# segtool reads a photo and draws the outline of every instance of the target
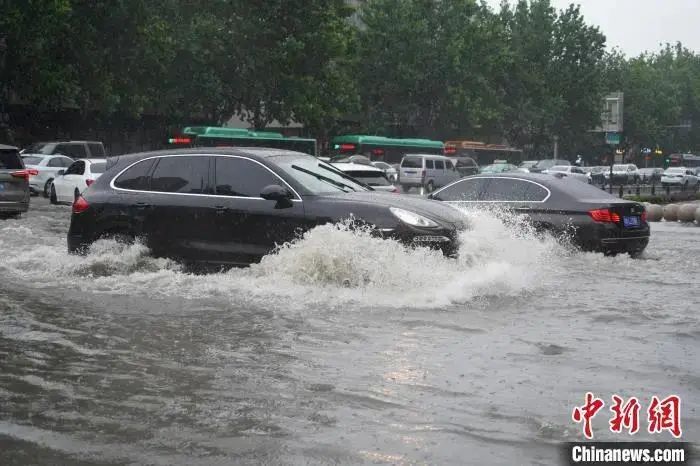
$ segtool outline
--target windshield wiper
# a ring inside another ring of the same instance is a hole
[[[303,168],[296,165],[291,165],[292,168],[315,177],[320,180],[331,184],[337,187],[344,192],[349,192],[342,188],[348,188],[354,191],[356,191],[353,187],[327,177],[309,170]]]
[[[362,182],[341,171],[342,170],[332,169],[327,167],[319,164],[319,167],[328,171],[336,174],[355,183],[357,183],[363,186],[367,187],[371,186],[365,183],[362,183]],[[351,187],[354,191],[356,191],[355,189]],[[372,189],[371,187],[369,188]]]

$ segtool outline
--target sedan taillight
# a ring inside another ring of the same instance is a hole
[[[75,200],[72,206],[72,212],[75,214],[79,214],[86,211],[86,210],[90,207],[88,203],[82,196],[78,196]]]
[[[11,173],[11,176],[18,178],[22,178],[28,180],[30,176],[34,176],[38,175],[38,170],[34,169],[25,169],[17,171]]]
[[[92,185],[95,181],[94,179],[86,179],[86,184],[88,187]]]
[[[588,212],[592,219],[597,222],[608,223],[620,223],[620,218],[619,214],[607,208],[602,209],[598,209],[592,210]]]

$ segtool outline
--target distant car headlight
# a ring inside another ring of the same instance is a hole
[[[400,220],[404,223],[412,226],[426,228],[434,228],[438,226],[438,224],[431,220],[425,217],[410,211],[394,207],[390,207],[390,212]]]

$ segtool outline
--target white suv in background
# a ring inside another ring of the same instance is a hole
[[[50,189],[50,201],[52,204],[63,203],[72,203],[78,195],[93,183],[106,169],[106,159],[83,159],[73,162],[66,171],[58,171]]]

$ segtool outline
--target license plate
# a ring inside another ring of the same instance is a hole
[[[623,219],[623,224],[625,228],[632,228],[639,227],[640,225],[640,217],[638,216],[624,216]]]

